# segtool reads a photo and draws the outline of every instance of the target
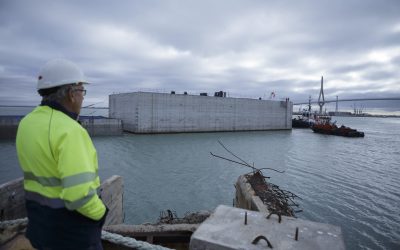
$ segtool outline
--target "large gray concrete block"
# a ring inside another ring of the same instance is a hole
[[[291,129],[292,103],[287,101],[261,100],[241,98],[225,98],[209,96],[181,95],[177,94],[134,92],[135,93],[113,94],[109,96],[109,117],[123,120],[123,129],[130,132],[137,133],[164,133],[187,132],[202,132],[268,130]]]
[[[283,216],[281,222],[279,223],[278,217],[274,215],[267,219],[265,214],[258,212],[220,205],[216,209],[214,213],[204,222],[200,226],[191,237],[190,250],[217,250],[244,249],[248,250],[263,249],[280,249],[315,250],[319,249],[332,250],[340,250],[345,249],[341,228],[333,225],[313,222],[296,218]],[[268,240],[270,245],[263,239],[259,240],[256,245],[251,242],[259,236],[263,236]],[[295,239],[296,235],[296,229],[298,229],[298,240]],[[245,215],[247,212],[247,225],[245,225]]]

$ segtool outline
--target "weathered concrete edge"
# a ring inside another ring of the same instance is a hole
[[[134,236],[145,233],[154,233],[173,232],[177,232],[181,231],[192,232],[196,231],[200,224],[173,224],[151,225],[135,225],[123,224],[119,224],[117,225],[109,225],[104,227],[103,229],[109,232],[115,233],[123,235],[127,235]]]
[[[267,249],[266,244],[262,245],[251,245],[250,242],[258,235],[267,236],[274,246],[274,249],[333,249],[342,250],[346,249],[343,238],[343,233],[341,227],[329,224],[310,221],[286,216],[282,216],[282,222],[278,222],[278,218],[269,220],[265,220],[265,214],[260,212],[254,212],[248,211],[250,224],[243,224],[243,216],[246,210],[220,205],[215,210],[212,216],[199,226],[198,230],[191,236],[190,249],[194,250],[201,249]],[[298,233],[299,240],[296,239],[296,228],[300,229]],[[287,237],[292,238],[289,242]]]
[[[1,184],[0,185],[0,221],[16,219],[26,217],[25,200],[25,196],[23,186],[23,178],[21,177],[14,180]],[[123,198],[123,178],[120,176],[114,175],[103,182],[100,187],[100,195],[104,203],[110,210],[104,225],[120,224],[124,221]]]
[[[256,194],[250,183],[248,181],[245,175],[240,175],[237,180],[236,184],[235,185],[236,192],[235,203],[235,207],[261,212],[267,214],[269,213],[268,208],[261,200]]]

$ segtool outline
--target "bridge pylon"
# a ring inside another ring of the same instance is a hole
[[[322,114],[323,107],[325,104],[324,94],[323,87],[323,76],[321,76],[321,87],[318,100],[318,104],[320,108],[319,113]]]

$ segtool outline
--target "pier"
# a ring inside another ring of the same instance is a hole
[[[230,249],[234,250],[243,249],[266,249],[267,247],[277,249],[327,249],[344,250],[345,247],[341,228],[333,225],[314,222],[287,216],[266,216],[266,211],[253,211],[240,208],[234,208],[223,205],[219,205],[211,215],[207,214],[201,221],[196,221],[194,225],[189,223],[181,224],[171,224],[167,223],[156,225],[152,224],[134,225],[124,224],[123,196],[124,190],[124,182],[120,176],[113,176],[101,184],[99,191],[103,201],[109,209],[102,237],[103,249],[166,249],[160,246],[172,247],[174,249]],[[0,221],[0,249],[33,249],[23,234],[27,224],[23,183],[24,179],[20,178],[0,185],[0,208],[1,212]],[[254,192],[242,189],[247,197],[255,196]]]
[[[113,136],[122,134],[122,121],[117,119],[111,119],[106,117],[98,116],[81,116],[79,120],[84,128],[88,131],[89,135],[94,136]],[[0,116],[0,139],[15,139],[19,123],[24,116]]]

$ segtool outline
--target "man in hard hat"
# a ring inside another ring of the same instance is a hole
[[[97,190],[100,184],[96,151],[87,132],[77,121],[86,91],[83,85],[87,83],[82,72],[76,65],[69,61],[61,59],[49,61],[43,68],[38,77],[37,89],[42,98],[41,104],[21,120],[18,129],[16,143],[18,158],[24,174],[24,184],[27,213],[29,220],[26,235],[33,246],[38,249],[102,249],[101,242],[101,230],[107,213],[107,209],[97,194]]]

